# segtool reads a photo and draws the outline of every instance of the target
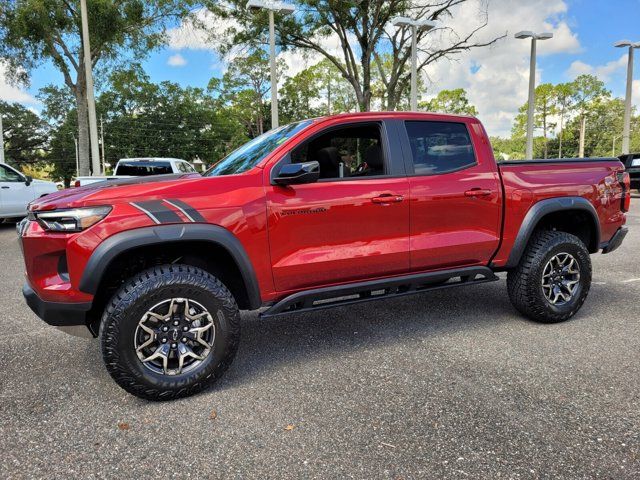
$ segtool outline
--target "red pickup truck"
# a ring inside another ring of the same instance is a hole
[[[499,280],[495,272],[507,271],[507,291],[515,309],[535,321],[556,322],[571,318],[584,303],[591,284],[590,253],[615,251],[626,235],[625,214],[630,204],[629,177],[619,159],[571,159],[496,163],[485,129],[476,118],[422,113],[359,113],[303,121],[272,130],[236,150],[205,173],[138,178],[106,182],[50,194],[30,206],[29,216],[18,227],[28,275],[23,291],[28,305],[46,322],[69,332],[99,336],[106,368],[120,386],[134,395],[155,400],[183,397],[209,386],[229,367],[238,346],[240,330],[239,309],[258,310],[266,317]]]

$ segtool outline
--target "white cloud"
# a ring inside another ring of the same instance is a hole
[[[174,54],[168,58],[167,63],[170,66],[177,67],[181,67],[186,65],[187,64],[187,60],[180,54]]]
[[[562,0],[531,0],[526,3],[516,0],[494,0],[489,3],[488,14],[488,25],[478,33],[477,41],[485,41],[507,33],[505,38],[490,47],[468,51],[451,60],[443,60],[427,68],[426,74],[431,82],[428,91],[428,97],[443,89],[465,88],[470,100],[478,109],[480,118],[484,123],[490,135],[508,135],[519,107],[527,101],[529,71],[530,41],[514,39],[513,34],[520,30],[549,31],[554,33],[553,39],[538,43],[538,58],[559,53],[576,53],[580,51],[580,44],[576,33],[572,31],[566,20],[567,4]],[[453,17],[445,21],[458,35],[462,35],[479,24],[484,0],[472,0],[455,11]],[[543,72],[538,68],[536,73],[537,81],[543,80]],[[447,38],[441,38],[442,42],[446,43]]]
[[[41,103],[30,94],[22,89],[11,84],[8,80],[6,72],[6,65],[0,60],[0,100],[8,102],[18,102],[29,105],[38,105]]]
[[[566,74],[572,79],[575,79],[578,75],[587,74],[595,75],[603,81],[608,82],[613,74],[620,70],[625,69],[627,65],[627,55],[625,54],[620,57],[619,59],[608,62],[604,65],[594,66],[578,60],[572,62]]]

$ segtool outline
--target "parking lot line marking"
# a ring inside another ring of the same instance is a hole
[[[640,280],[640,278],[634,278],[626,280],[625,280],[620,283],[626,283],[639,282]]]

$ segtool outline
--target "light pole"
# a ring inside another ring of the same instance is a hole
[[[623,40],[613,45],[616,47],[623,48],[628,47],[628,60],[627,77],[625,103],[625,108],[623,129],[622,142],[622,154],[628,154],[630,149],[630,128],[632,97],[632,86],[633,70],[634,48],[640,48],[640,42],[633,43],[627,40]]]
[[[2,120],[2,115],[0,112],[0,163],[4,163],[5,162],[4,153],[4,138]]]
[[[428,20],[414,20],[408,17],[396,17],[392,19],[392,24],[397,27],[410,27],[412,35],[411,56],[411,96],[410,109],[413,111],[417,111],[418,107],[417,96],[417,37],[418,31],[427,31],[435,28],[437,24],[435,22]]]
[[[515,38],[522,39],[531,38],[530,74],[529,85],[527,124],[526,157],[532,160],[533,156],[533,139],[534,123],[535,83],[536,61],[536,46],[537,40],[546,40],[552,38],[554,34],[547,32],[537,34],[531,31],[521,31],[515,34]]]
[[[89,123],[91,157],[92,175],[100,175],[100,160],[96,111],[95,107],[94,88],[91,59],[90,46],[86,0],[81,0],[80,5],[81,13],[82,43],[86,82]]]
[[[260,0],[249,0],[245,6],[252,11],[257,11],[263,9],[268,10],[269,18],[269,31],[270,53],[271,87],[271,103],[272,129],[279,127],[278,110],[277,85],[276,56],[275,43],[275,13],[290,14],[295,11],[295,7],[278,1]]]
[[[612,140],[612,157],[615,157],[615,147],[616,141],[622,136],[614,136]]]

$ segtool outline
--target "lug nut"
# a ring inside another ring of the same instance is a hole
[[[182,337],[181,341],[184,343],[188,342],[187,341],[187,338],[186,337]]]
[[[186,326],[184,326],[182,330],[186,332],[187,330],[188,332],[188,327]]]
[[[177,344],[176,343],[172,343],[171,346],[171,348],[176,348],[177,346]]]
[[[163,332],[167,332],[168,331],[168,327],[167,326],[163,326],[162,329]]]
[[[166,338],[162,338],[162,343],[167,343],[167,339]]]
[[[179,325],[179,321],[177,320],[176,319],[173,323],[174,327],[175,326]]]

